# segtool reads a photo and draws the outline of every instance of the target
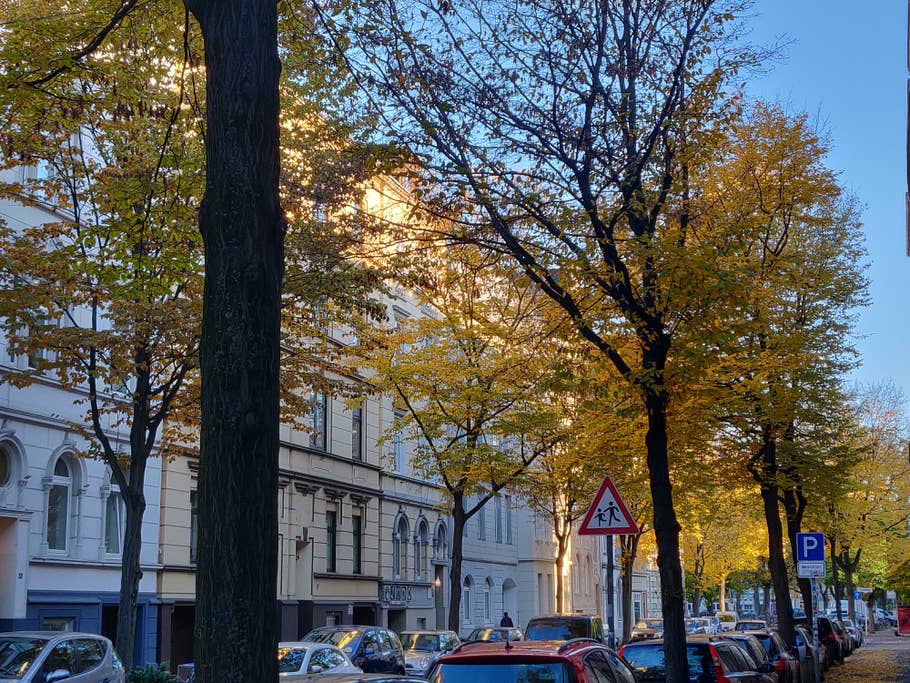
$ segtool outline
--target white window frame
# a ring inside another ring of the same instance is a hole
[[[71,531],[74,481],[73,476],[73,465],[68,462],[65,455],[61,455],[54,464],[54,472],[50,478],[47,492],[45,509],[46,513],[45,528],[45,542],[49,552],[57,554],[66,554],[69,549],[69,538]],[[64,521],[63,540],[63,548],[52,547],[50,541],[50,520],[51,492],[57,486],[65,489]],[[61,461],[67,469],[69,475],[65,477],[56,473],[57,466]]]

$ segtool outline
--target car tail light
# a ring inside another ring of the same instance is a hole
[[[828,640],[832,642],[836,642],[837,638],[834,632],[832,631],[828,633]]]
[[[774,666],[774,670],[779,672],[785,670],[785,662],[782,657],[778,657],[775,661]]]
[[[717,653],[715,648],[711,647],[710,650],[712,657],[715,671],[716,683],[731,683],[730,679],[726,677],[722,663]]]

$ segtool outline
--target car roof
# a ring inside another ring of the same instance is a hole
[[[358,625],[344,624],[346,625],[324,626],[314,627],[312,631],[323,630],[340,631],[361,630],[372,629],[389,630],[383,627],[367,625]]]
[[[329,643],[321,643],[313,641],[287,641],[283,642],[279,642],[278,647],[281,648],[293,648],[297,647],[304,648],[324,648],[322,647],[336,648],[337,647]]]
[[[564,619],[568,618],[581,619],[589,619],[600,618],[595,615],[581,613],[552,613],[554,614],[542,615],[533,617],[528,621],[534,621],[550,619]]]
[[[454,634],[454,631],[446,630],[409,629],[398,632],[401,634],[420,634],[433,635]]]
[[[16,637],[49,640],[55,638],[62,637],[73,638],[71,637],[87,638],[91,638],[103,640],[108,640],[103,636],[97,634],[85,632],[55,631],[16,631],[12,632],[6,632],[0,633],[0,637]]]

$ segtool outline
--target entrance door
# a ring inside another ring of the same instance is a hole
[[[295,597],[299,600],[312,600],[313,596],[312,590],[313,570],[313,543],[308,540],[298,540],[296,546]]]
[[[0,618],[12,619],[25,617],[24,608],[21,614],[17,613],[16,587],[17,583],[17,558],[18,554],[17,533],[17,519],[8,517],[0,517]]]
[[[375,608],[373,606],[363,605],[355,605],[353,609],[353,623],[359,625],[377,625],[376,620]]]
[[[407,629],[406,610],[402,609],[390,609],[388,612],[388,622],[387,626],[391,631],[400,632]]]

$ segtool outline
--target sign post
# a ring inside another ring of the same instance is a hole
[[[796,553],[797,578],[807,578],[811,580],[812,590],[812,614],[814,649],[814,656],[815,682],[819,683],[821,679],[819,660],[819,649],[817,599],[816,594],[818,590],[817,579],[824,577],[826,573],[825,550],[825,539],[823,533],[811,532],[797,534]]]
[[[578,530],[579,535],[600,535],[607,536],[607,557],[606,568],[607,576],[604,585],[607,590],[607,622],[610,642],[607,644],[612,648],[616,646],[615,631],[615,611],[614,550],[613,535],[636,535],[640,533],[638,526],[621,497],[610,476],[605,476],[599,489]]]

